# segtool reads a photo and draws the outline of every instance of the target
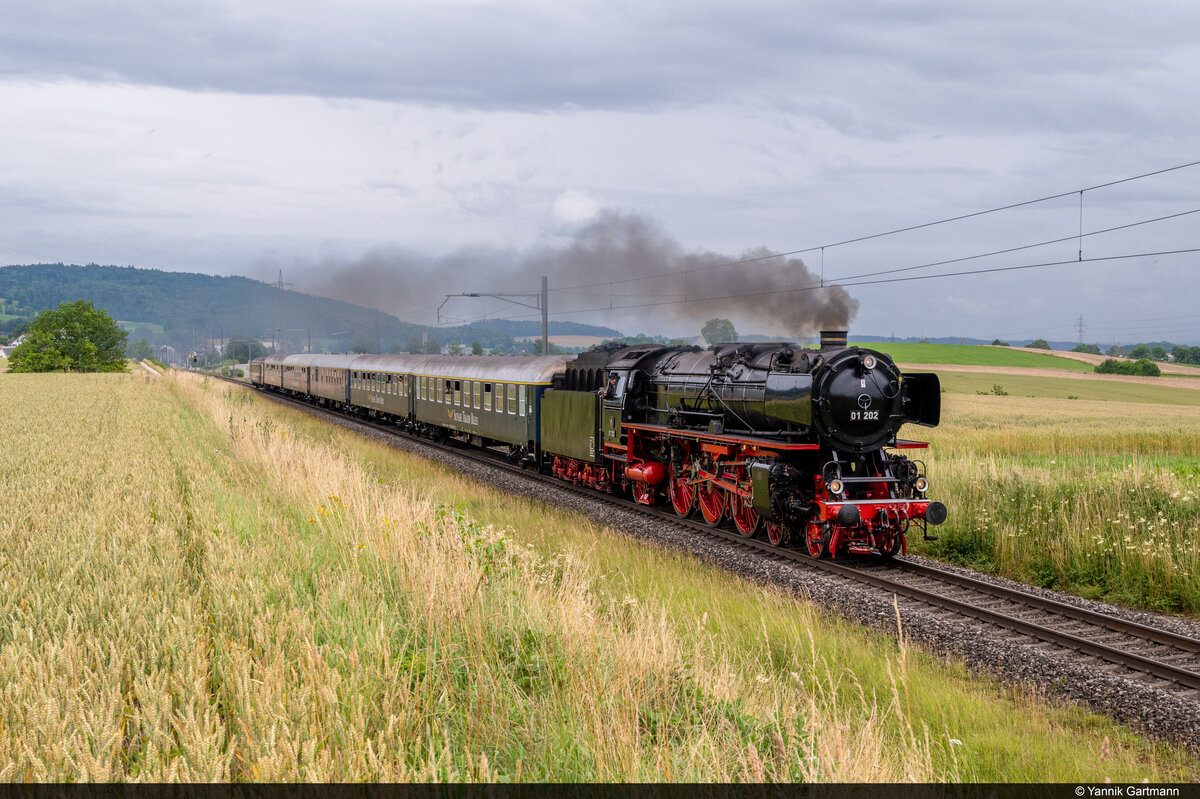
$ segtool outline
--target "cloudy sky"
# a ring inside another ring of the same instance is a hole
[[[741,331],[796,336],[842,312],[858,334],[1074,339],[1082,316],[1085,341],[1200,340],[1200,252],[1200,206],[1200,166],[1171,169],[1200,160],[1200,5],[1189,0],[822,3],[794,0],[704,3],[495,0],[370,0],[141,2],[134,0],[0,1],[0,264],[51,262],[115,264],[253,277],[359,301],[413,321],[431,322],[444,293],[533,290],[547,273],[553,318],[612,324],[628,332],[694,333],[709,316],[730,316]],[[460,318],[503,315],[502,301],[455,300],[444,309]],[[1011,206],[1006,210],[930,226],[933,222]]]

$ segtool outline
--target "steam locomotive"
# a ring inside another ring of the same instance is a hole
[[[275,355],[251,362],[251,382],[258,388],[280,391],[356,414],[390,421],[413,433],[440,439],[458,437],[478,446],[507,447],[510,458],[603,492],[628,492],[638,504],[667,505],[681,517],[696,515],[711,527],[729,523],[743,536],[764,535],[774,546],[801,545],[815,558],[851,553],[890,556],[906,551],[906,535],[944,522],[947,507],[926,497],[929,485],[923,462],[908,455],[928,445],[896,437],[905,423],[936,427],[940,413],[940,385],[936,374],[902,374],[886,354],[847,345],[845,331],[825,331],[818,351],[786,343],[726,343],[708,348],[606,345],[576,356]]]

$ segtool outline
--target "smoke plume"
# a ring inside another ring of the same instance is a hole
[[[443,295],[462,292],[537,291],[542,274],[549,276],[550,306],[554,319],[604,323],[618,317],[646,321],[645,329],[654,329],[653,319],[687,321],[697,329],[706,320],[718,316],[749,321],[758,332],[804,337],[822,329],[847,329],[859,303],[840,287],[821,287],[821,280],[797,257],[781,257],[761,247],[734,255],[709,251],[688,251],[653,220],[638,214],[603,211],[576,231],[565,243],[546,243],[528,250],[468,249],[434,259],[397,248],[375,249],[351,264],[328,263],[297,279],[297,289],[378,308],[408,321],[427,323]],[[493,303],[494,316],[524,316],[524,309]]]

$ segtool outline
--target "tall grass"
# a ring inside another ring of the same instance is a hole
[[[174,373],[156,381],[128,375],[31,375],[0,383],[0,435],[8,443],[0,484],[7,497],[0,537],[0,777],[11,780],[879,780],[1189,778],[1196,765],[1182,753],[1146,742],[1077,710],[1047,709],[922,656],[906,646],[827,619],[789,596],[759,589],[680,556],[648,549],[562,511],[549,511],[469,484],[435,467],[260,403],[248,391]],[[1113,759],[1097,767],[1105,737],[1116,743]]]
[[[918,549],[976,565],[1029,582],[1124,604],[1200,615],[1200,418],[1191,407],[946,394],[943,425],[931,433],[930,469],[936,492],[953,509],[948,522],[937,531],[942,540],[932,544],[914,542]]]

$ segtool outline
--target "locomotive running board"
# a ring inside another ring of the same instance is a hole
[[[819,450],[821,445],[803,443],[795,444],[781,443],[776,440],[741,436],[736,436],[704,433],[660,425],[642,424],[623,424],[624,429],[657,434],[662,434],[699,441],[706,441],[732,443],[782,451]]]

